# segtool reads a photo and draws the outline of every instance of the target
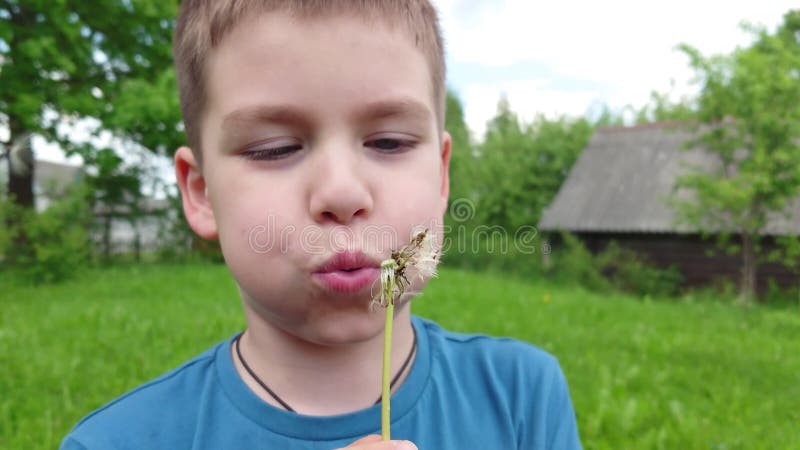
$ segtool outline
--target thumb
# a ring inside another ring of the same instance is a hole
[[[417,450],[417,447],[409,441],[398,441],[394,440],[390,441],[383,441],[380,435],[370,435],[353,442],[345,448],[348,448],[362,450]]]
[[[368,435],[350,444],[345,448],[350,448],[372,443],[378,443],[383,441],[380,435]]]

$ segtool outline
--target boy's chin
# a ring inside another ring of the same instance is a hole
[[[372,313],[355,315],[345,314],[319,318],[308,324],[302,332],[306,336],[305,340],[319,345],[334,346],[356,344],[382,337],[384,326],[384,319],[383,308],[377,307]]]
[[[346,295],[318,298],[306,305],[305,311],[297,310],[273,310],[253,299],[240,290],[242,296],[249,327],[262,328],[271,328],[309,344],[324,346],[335,346],[356,344],[382,338],[385,325],[385,309],[372,301],[370,296],[360,296]],[[395,302],[395,318],[407,315],[408,304],[413,296],[407,293]]]

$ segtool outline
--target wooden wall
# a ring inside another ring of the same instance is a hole
[[[577,233],[589,250],[595,253],[600,252],[613,240],[622,247],[627,248],[645,256],[656,265],[662,267],[677,265],[683,274],[686,286],[698,286],[712,284],[726,279],[738,285],[742,258],[738,255],[728,255],[718,250],[713,240],[706,240],[697,235],[661,234],[593,233]],[[767,287],[770,278],[783,287],[797,287],[800,280],[796,272],[792,273],[783,266],[775,263],[759,265],[758,280],[758,289],[763,292]],[[774,248],[774,241],[768,237],[763,244],[765,249]]]

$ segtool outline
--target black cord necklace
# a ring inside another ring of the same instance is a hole
[[[243,367],[254,380],[276,401],[286,410],[292,412],[297,412],[281,398],[260,379],[246,362],[240,350],[240,339],[245,332],[241,332],[234,340],[235,349],[239,360]],[[408,367],[417,348],[417,338],[416,331],[412,325],[413,339],[412,348],[398,372],[390,382],[390,389],[394,387]],[[380,404],[381,398],[379,397],[375,404]]]

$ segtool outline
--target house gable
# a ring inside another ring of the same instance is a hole
[[[629,127],[599,128],[574,165],[553,201],[544,211],[539,226],[540,231],[564,230],[573,232],[638,233],[695,233],[699,231],[686,225],[677,225],[676,214],[667,201],[673,194],[676,180],[694,165],[712,170],[720,165],[714,156],[698,147],[687,151],[684,145],[694,137],[691,131],[673,122]],[[791,217],[777,215],[771,218],[765,230],[766,235],[800,234],[800,197],[794,203]],[[685,199],[690,194],[683,192],[679,195]]]

